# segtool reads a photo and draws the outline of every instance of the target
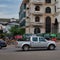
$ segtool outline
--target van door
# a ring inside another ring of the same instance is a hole
[[[38,47],[39,43],[38,45],[39,41],[38,43],[38,37],[32,37],[31,46],[32,47]]]
[[[42,48],[47,47],[47,43],[48,44],[46,40],[42,37],[39,37],[39,47],[44,47]]]

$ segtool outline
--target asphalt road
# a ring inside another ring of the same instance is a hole
[[[0,60],[60,60],[60,44],[58,42],[56,49],[57,50],[49,51],[51,50],[41,49],[34,49],[30,51],[24,51],[26,52],[19,50],[21,49],[17,49],[13,46],[12,45],[7,47],[0,50]]]

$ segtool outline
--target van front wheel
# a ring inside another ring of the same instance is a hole
[[[50,50],[54,50],[55,49],[55,45],[51,45],[47,48]]]

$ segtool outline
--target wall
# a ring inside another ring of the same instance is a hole
[[[56,0],[59,2],[56,4],[57,8],[57,12],[59,12],[58,16],[56,16],[58,20],[59,24],[59,28],[58,33],[60,33],[60,0]]]

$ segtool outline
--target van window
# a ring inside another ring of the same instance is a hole
[[[45,42],[45,40],[42,36],[41,38],[40,36],[39,41],[41,41]]]
[[[32,40],[33,41],[37,42],[38,40],[38,38],[37,37],[33,37]]]

